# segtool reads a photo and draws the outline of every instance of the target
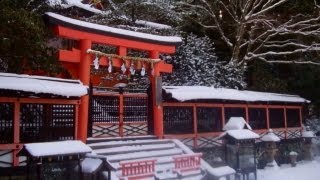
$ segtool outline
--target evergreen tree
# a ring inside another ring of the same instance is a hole
[[[31,5],[26,1],[21,1],[1,0],[0,5],[0,72],[7,72],[18,73],[46,71],[48,75],[59,71],[60,69],[52,49],[47,46],[47,37],[51,35],[46,28],[41,17],[37,13],[32,12],[27,8]]]
[[[173,73],[169,75],[165,75],[163,81],[165,85],[183,85],[190,86],[194,85],[207,86],[221,87],[238,88],[243,88],[245,84],[241,77],[242,72],[230,64],[226,65],[225,63],[218,61],[214,51],[214,45],[212,41],[207,37],[198,37],[194,34],[190,34],[185,37],[182,45],[180,45],[175,55],[171,61],[174,67]]]

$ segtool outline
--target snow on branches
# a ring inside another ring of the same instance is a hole
[[[253,60],[261,60],[270,63],[285,63],[308,64],[320,65],[319,57],[320,51],[320,28],[319,5],[314,1],[314,10],[313,14],[292,14],[279,13],[279,8],[283,8],[290,0],[222,0],[216,1],[200,0],[197,1],[181,3],[182,7],[192,12],[189,17],[193,19],[206,29],[211,29],[219,34],[225,45],[229,48],[230,56],[230,62],[239,65],[244,65]]]

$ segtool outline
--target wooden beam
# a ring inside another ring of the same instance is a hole
[[[18,143],[20,144],[11,143],[13,144],[0,144],[0,150],[13,150],[17,149],[18,150],[22,148],[23,146],[23,144]]]
[[[176,47],[175,49],[175,45],[164,45],[138,41],[139,40],[132,40],[118,37],[114,37],[105,35],[96,34],[94,33],[84,32],[80,30],[74,30],[76,29],[67,28],[59,25],[55,27],[55,32],[57,35],[65,38],[78,40],[82,39],[86,39],[90,40],[95,43],[116,46],[124,46],[127,48],[143,50],[150,51],[157,51],[163,53],[175,53]]]
[[[158,67],[160,72],[167,73],[172,73],[173,66],[170,64],[165,64],[165,63],[163,60],[156,64]]]
[[[58,58],[60,61],[67,62],[76,63],[80,63],[80,60],[81,54],[80,50],[74,48],[73,47],[71,51],[67,50],[59,50],[58,53]]]
[[[56,99],[38,98],[15,98],[1,97],[0,102],[12,102],[27,103],[38,104],[36,103],[43,104],[79,104],[80,102],[79,100],[75,100],[61,99]]]

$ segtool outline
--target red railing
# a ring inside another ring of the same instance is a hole
[[[155,162],[158,160],[154,159],[148,159],[150,160],[132,161],[124,161],[120,162],[121,169],[122,175],[120,179],[130,179],[128,180],[134,179],[138,179],[150,177],[153,177],[155,172]]]
[[[174,156],[173,158],[175,166],[174,171],[179,173],[189,171],[199,170],[201,166],[201,161],[202,153],[196,153],[192,154],[186,154]]]

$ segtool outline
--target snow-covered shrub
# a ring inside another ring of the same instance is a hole
[[[320,117],[313,116],[313,117],[307,119],[305,124],[308,126],[309,126],[310,130],[311,130],[317,135],[312,141],[313,145],[312,150],[315,155],[319,156],[320,154],[320,134],[319,136],[320,130]]]

